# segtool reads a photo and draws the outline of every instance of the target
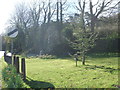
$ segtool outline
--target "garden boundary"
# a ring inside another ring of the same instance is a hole
[[[21,64],[20,64],[20,57],[17,56],[16,55],[11,55],[11,56],[9,56],[6,54],[6,52],[4,53],[4,59],[7,64],[11,64],[14,65],[18,74],[20,74],[23,80],[25,80],[26,79],[26,63],[25,63],[25,58],[21,58]],[[20,68],[21,68],[21,72],[20,72]],[[20,66],[20,65],[22,65]]]

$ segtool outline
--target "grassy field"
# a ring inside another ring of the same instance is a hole
[[[0,90],[2,87],[2,82],[1,84],[2,80],[2,73],[1,75],[2,67],[2,63],[0,58]]]
[[[81,64],[80,60],[78,63],[78,67],[75,66],[75,61],[71,59],[44,59],[34,58],[26,59],[27,74],[27,78],[26,83],[28,86],[29,87],[33,88],[46,87],[52,87],[54,86],[56,88],[114,88],[113,84],[114,85],[118,85],[118,58],[116,57],[98,57],[100,58],[94,57],[90,57],[86,59],[86,64],[85,66],[81,65]]]
[[[46,88],[50,87],[61,88],[115,88],[114,85],[118,85],[118,57],[107,57],[101,56],[103,57],[95,56],[89,56],[86,61],[86,65],[85,66],[81,65],[81,61],[78,62],[78,67],[76,67],[75,62],[72,58],[60,59],[47,59],[31,58],[27,58],[26,60],[26,64],[27,78],[25,82],[27,88]]]

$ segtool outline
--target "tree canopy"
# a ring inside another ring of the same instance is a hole
[[[76,51],[69,43],[66,39],[67,38],[71,40],[73,41],[71,42],[76,42],[76,40],[79,40],[79,46],[82,49],[88,47],[83,45],[89,45],[87,46],[93,45],[89,43],[92,42],[92,38],[95,33],[99,31],[104,31],[104,33],[107,29],[108,28],[104,25],[110,26],[110,24],[114,24],[115,26],[116,27],[112,29],[112,31],[116,30],[117,25],[116,20],[117,20],[116,16],[118,13],[114,15],[110,12],[116,12],[116,8],[119,2],[117,0],[115,3],[114,0],[104,0],[98,1],[95,5],[92,0],[80,0],[76,3],[67,1],[59,0],[57,2],[53,2],[49,0],[47,2],[36,0],[36,1],[29,4],[21,3],[17,4],[15,8],[14,14],[11,17],[9,21],[9,27],[6,27],[9,31],[10,27],[14,26],[18,29],[19,33],[17,37],[15,38],[14,39],[14,52],[17,53],[33,53],[38,54],[41,52],[44,54],[66,55],[70,52],[75,53]],[[69,13],[72,11],[69,11],[71,7],[76,7],[72,9],[74,13]],[[7,38],[6,37],[6,46],[8,42]],[[108,16],[104,16],[107,14],[103,14],[106,13],[110,15]],[[73,46],[77,45],[78,43],[74,43]],[[81,42],[85,40],[84,44]],[[88,48],[85,50],[84,51],[88,50]],[[115,4],[113,4],[114,1]],[[106,31],[109,32],[109,31],[110,30]]]

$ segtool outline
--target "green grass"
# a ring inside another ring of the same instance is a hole
[[[25,82],[26,87],[29,88],[48,88],[52,87],[59,88],[117,88],[113,86],[116,85],[118,85],[118,57],[114,56],[110,57],[111,56],[105,57],[104,58],[104,54],[101,58],[100,55],[90,55],[92,56],[88,56],[86,61],[86,65],[81,65],[81,61],[78,62],[78,67],[76,67],[75,62],[72,58],[60,59],[48,59],[30,58],[26,58],[26,70],[27,78]]]
[[[94,57],[90,57],[86,59],[86,64],[85,66],[81,65],[81,64],[80,60],[78,63],[78,67],[75,66],[75,61],[74,61],[71,59],[50,59],[46,60],[44,59],[34,58],[26,59],[27,75],[28,79],[27,77],[26,84],[29,86],[27,87],[36,88],[40,88],[40,87],[44,88],[49,87],[62,88],[116,88],[112,85],[118,85],[118,58],[116,57],[106,57],[100,58]]]
[[[0,90],[2,87],[2,63],[0,58]]]

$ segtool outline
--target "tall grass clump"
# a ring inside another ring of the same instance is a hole
[[[9,65],[3,69],[2,72],[2,78],[5,85],[4,84],[5,88],[24,88],[23,81],[19,74],[17,73],[15,67],[11,65]]]

